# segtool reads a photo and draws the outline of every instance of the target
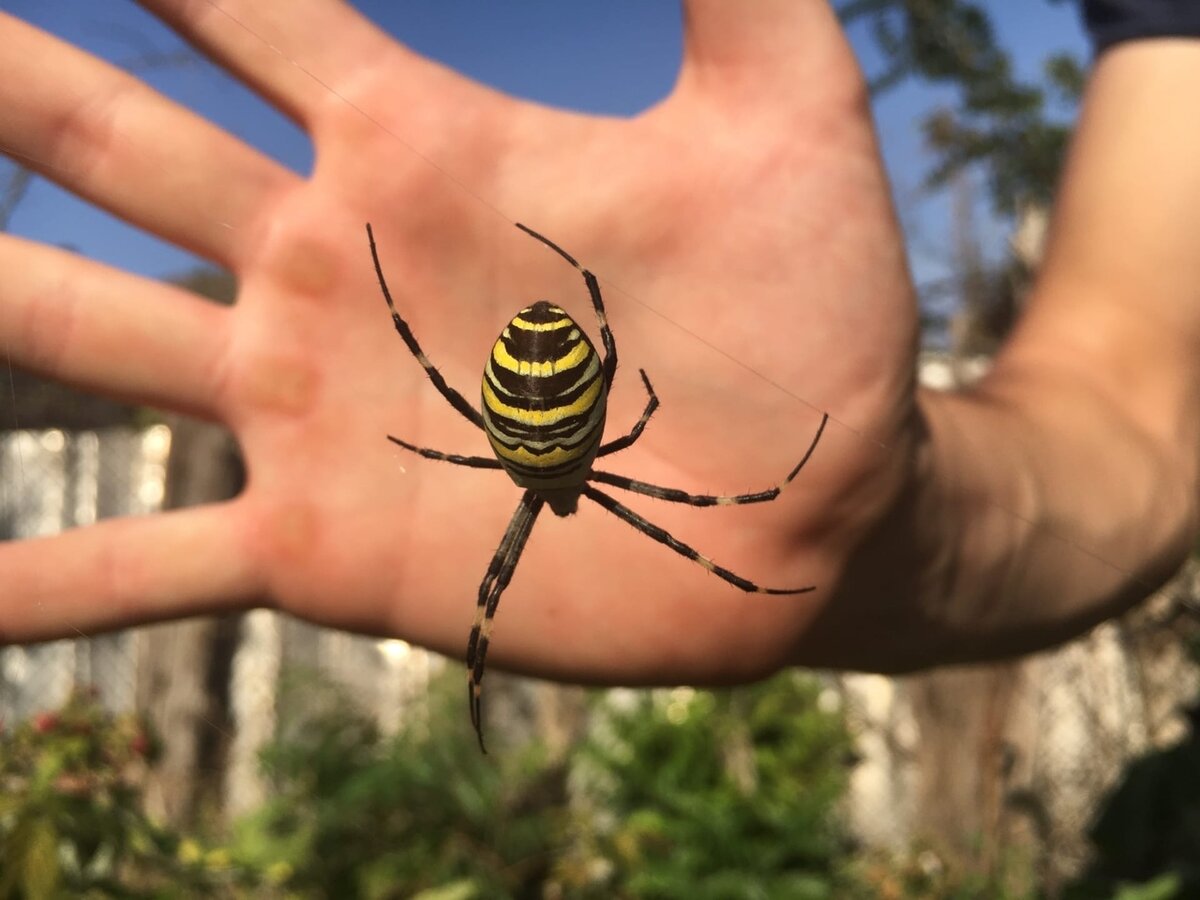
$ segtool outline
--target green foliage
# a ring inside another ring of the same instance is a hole
[[[118,898],[197,897],[236,884],[234,874],[216,857],[207,857],[195,842],[181,843],[177,837],[151,823],[141,811],[141,777],[156,752],[155,742],[143,722],[132,716],[113,716],[99,705],[94,694],[85,691],[74,694],[60,711],[43,711],[0,736],[0,900],[50,900],[63,897]]]
[[[930,847],[917,843],[900,850],[871,850],[855,859],[851,867],[858,881],[857,892],[846,895],[863,900],[875,900],[882,897],[904,900],[1032,900],[1040,894],[1029,889],[1031,861],[1025,852],[1009,853],[988,873],[950,865]]]
[[[442,900],[525,897],[590,898],[809,898],[927,900],[1019,897],[996,883],[951,872],[934,853],[917,848],[902,854],[858,854],[838,815],[854,753],[833,694],[825,694],[817,679],[792,673],[738,691],[651,691],[601,695],[591,736],[565,761],[549,765],[537,746],[482,757],[461,708],[461,676],[453,670],[434,683],[428,702],[415,706],[398,735],[387,737],[340,692],[321,682],[298,685],[301,711],[281,710],[278,737],[262,754],[272,794],[263,807],[237,825],[227,846],[213,846],[157,828],[140,813],[140,778],[154,745],[134,718],[109,716],[89,697],[78,697],[57,713],[44,713],[4,737],[1,768],[6,786],[0,818],[0,900],[82,897],[346,898]],[[1155,881],[1113,880],[1111,892],[1076,894],[1139,900],[1186,896],[1184,874],[1159,870]],[[1200,807],[1181,790],[1180,809]]]
[[[456,672],[435,682],[426,717],[387,739],[333,691],[317,711],[284,723],[280,737],[262,757],[273,789],[267,806],[238,827],[231,856],[249,870],[273,871],[292,897],[419,898],[426,900],[520,897],[832,897],[851,883],[843,874],[851,848],[836,814],[850,760],[850,740],[838,714],[819,710],[815,680],[788,676],[735,692],[640,692],[628,710],[604,706],[598,731],[563,764],[547,766],[538,746],[482,757],[461,711],[461,681]],[[314,687],[308,686],[304,703],[312,710]]]
[[[233,846],[234,859],[251,868],[273,872],[294,898],[405,898],[417,896],[431,900],[466,900],[485,897],[534,896],[554,854],[562,807],[563,771],[540,766],[537,751],[481,756],[461,707],[461,678],[457,677],[435,680],[428,706],[394,738],[384,739],[373,722],[333,689],[312,684],[303,688],[308,712],[283,723],[280,737],[263,752],[263,763],[273,794],[262,810],[238,825]]]
[[[1138,759],[1127,768],[1120,783],[1107,800],[1091,830],[1095,859],[1087,871],[1065,894],[1070,898],[1110,897],[1125,900],[1145,900],[1200,896],[1200,711],[1200,706],[1191,709],[1191,734],[1182,742]]]
[[[851,845],[835,809],[845,789],[852,745],[840,715],[819,709],[819,684],[812,678],[787,674],[755,687],[719,692],[681,690],[635,694],[626,707],[607,703],[596,734],[583,749],[579,775],[586,784],[586,810],[576,821],[577,848],[558,868],[560,883],[580,896],[667,898],[821,898],[837,896]]]
[[[930,186],[942,186],[966,168],[978,164],[986,174],[993,206],[1002,213],[1013,214],[1023,204],[1048,205],[1057,182],[1070,132],[1070,123],[1055,117],[1056,107],[1074,107],[1083,91],[1084,69],[1080,61],[1064,53],[1045,60],[1043,83],[1026,83],[1014,75],[1010,54],[997,44],[985,5],[967,0],[853,0],[838,5],[843,21],[866,20],[886,61],[884,70],[872,79],[873,90],[882,91],[911,76],[954,88],[959,95],[955,106],[932,113],[922,124],[926,139],[936,157],[926,181]]]
[[[454,671],[434,682],[428,701],[415,708],[398,734],[387,738],[345,695],[324,683],[299,684],[292,713],[285,695],[278,736],[261,757],[272,793],[265,806],[236,825],[229,846],[211,846],[156,826],[141,813],[140,785],[155,744],[135,718],[110,716],[87,694],[75,698],[58,713],[43,713],[4,736],[0,766],[6,788],[0,807],[0,900],[50,900],[62,897],[147,898],[168,897],[471,900],[517,897],[832,897],[851,882],[841,874],[851,849],[834,811],[845,785],[850,743],[838,714],[819,711],[816,682],[791,676],[735,692],[644,692],[623,712],[607,706],[596,735],[566,760],[550,764],[537,746],[482,757],[461,707],[461,677]]]
[[[1096,897],[1117,900],[1172,900],[1200,896],[1200,704],[1188,708],[1189,735],[1176,744],[1150,753],[1130,763],[1094,821],[1091,831],[1093,859],[1086,871],[1064,891],[1065,900],[1091,900]],[[1192,662],[1200,666],[1200,635],[1193,631],[1185,640]]]

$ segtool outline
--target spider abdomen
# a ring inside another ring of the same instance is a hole
[[[561,491],[578,491],[584,483],[599,448],[605,420],[607,393],[600,357],[584,332],[563,309],[541,300],[517,314],[499,336],[486,365],[482,382],[482,412],[486,434],[497,458],[514,481],[521,487],[548,493],[548,500]]]

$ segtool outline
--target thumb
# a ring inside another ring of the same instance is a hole
[[[684,59],[680,85],[695,81],[706,90],[729,95],[739,103],[753,102],[757,96],[772,102],[782,90],[794,96],[809,96],[813,90],[841,85],[858,88],[863,79],[835,14],[826,0],[755,0],[749,3],[734,3],[727,0],[686,0],[684,8]]]

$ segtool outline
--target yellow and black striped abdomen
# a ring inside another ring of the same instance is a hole
[[[519,487],[542,491],[581,488],[599,448],[605,420],[607,394],[600,357],[585,333],[563,309],[541,300],[518,313],[497,339],[485,369],[482,385],[482,413],[487,436],[498,459]]]

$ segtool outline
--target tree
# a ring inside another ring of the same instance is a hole
[[[986,173],[991,201],[997,212],[1016,216],[1025,205],[1047,206],[1054,194],[1072,124],[1069,116],[1081,94],[1085,76],[1083,65],[1068,53],[1052,55],[1044,63],[1041,83],[1026,83],[1015,77],[1011,55],[997,44],[990,17],[982,4],[957,0],[848,0],[837,8],[844,23],[866,20],[887,61],[883,72],[871,76],[874,92],[886,91],[907,77],[956,88],[959,98],[955,108],[942,108],[928,115],[921,125],[935,158],[925,181],[932,187],[942,187],[969,166],[980,168]],[[1055,116],[1057,105],[1064,107],[1066,115]]]

